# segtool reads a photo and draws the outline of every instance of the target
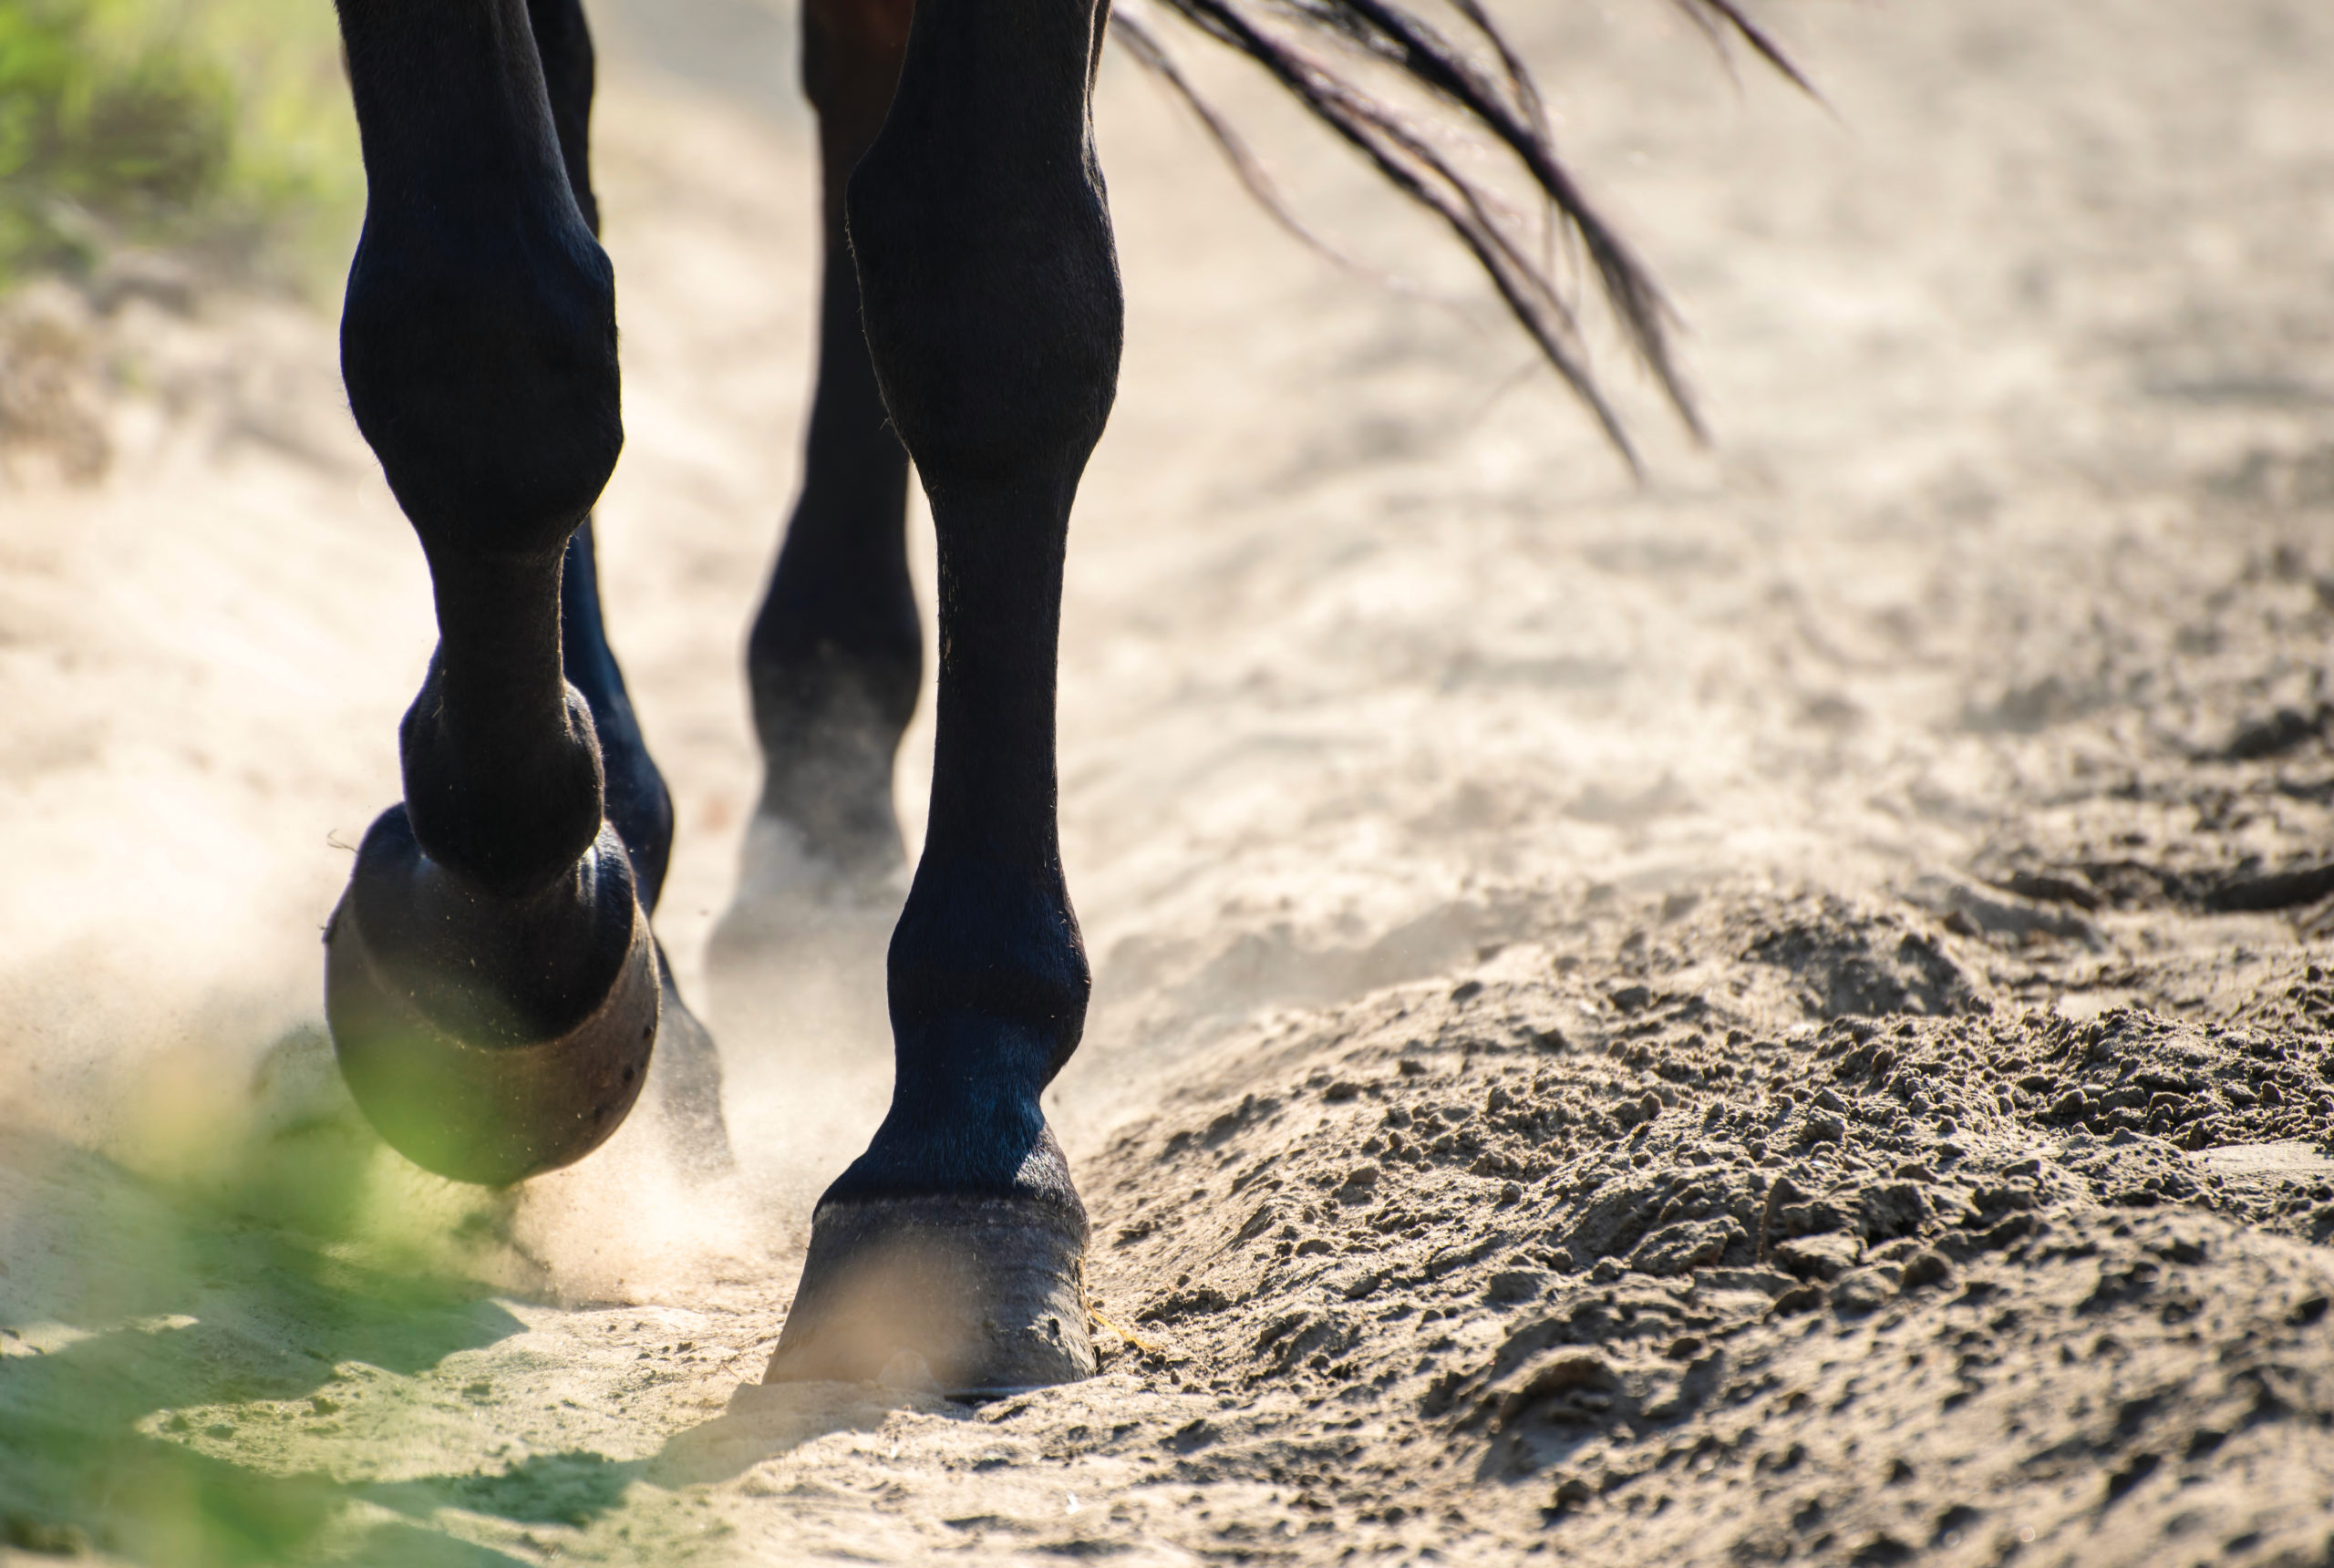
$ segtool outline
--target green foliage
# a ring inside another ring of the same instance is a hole
[[[361,193],[354,130],[340,75],[331,7],[318,0],[0,0],[0,286],[32,271],[86,272],[117,243],[165,245],[238,266],[263,261],[279,271],[305,272],[344,234]]]
[[[82,1151],[21,1136],[0,1139],[0,1161],[15,1193],[38,1196],[21,1210],[0,1206],[0,1242],[15,1267],[0,1283],[0,1548],[57,1554],[96,1553],[145,1568],[239,1568],[344,1559],[402,1565],[512,1561],[491,1554],[448,1554],[439,1532],[403,1526],[386,1535],[356,1503],[367,1488],[326,1475],[322,1460],[349,1457],[327,1437],[304,1433],[318,1413],[376,1397],[407,1418],[418,1404],[399,1380],[426,1377],[449,1355],[494,1344],[525,1326],[478,1286],[375,1264],[354,1251],[254,1224]],[[476,1511],[464,1487],[509,1510],[516,1482],[468,1472],[434,1477],[426,1467],[392,1501],[427,1524],[430,1508],[456,1500]],[[589,1513],[595,1498],[619,1499],[631,1472],[568,1464],[524,1498],[546,1494],[561,1517]],[[382,1441],[360,1453],[395,1462],[404,1450],[390,1417]],[[235,1441],[238,1434],[267,1436],[258,1446]]]

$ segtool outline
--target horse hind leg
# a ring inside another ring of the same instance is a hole
[[[603,758],[605,817],[623,842],[634,868],[638,903],[645,914],[656,913],[668,865],[676,824],[670,793],[642,734],[623,674],[608,640],[601,602],[594,523],[588,515],[569,541],[563,565],[560,604],[563,660],[567,679],[582,694],[592,715]],[[675,1157],[684,1172],[703,1179],[735,1169],[722,1105],[722,1068],[712,1037],[683,1000],[660,943],[656,945],[662,1014],[647,1090],[662,1119]],[[595,84],[595,52],[579,0],[528,0],[528,11],[561,158],[577,208],[595,238],[600,232],[599,214],[590,173],[589,121]]]
[[[1106,203],[1092,149],[1089,96],[1102,17],[1094,0],[920,0],[891,116],[849,185],[848,213],[872,360],[888,411],[926,487],[939,541],[941,649],[935,771],[926,841],[888,956],[896,1082],[888,1111],[868,1149],[821,1198],[801,1283],[767,1376],[769,1380],[877,1377],[918,1357],[943,1387],[960,1393],[1061,1382],[1090,1375],[1095,1364],[1081,1286],[1087,1219],[1038,1097],[1077,1048],[1090,982],[1062,872],[1056,829],[1055,686],[1064,552],[1071,498],[1113,400],[1123,313]]]
[[[399,729],[405,799],[374,822],[327,932],[326,1002],[337,1052],[356,1100],[390,1143],[426,1167],[461,1180],[501,1185],[581,1158],[621,1124],[644,1084],[665,990],[631,852],[605,815],[606,773],[590,701],[563,676],[561,584],[569,541],[605,483],[621,445],[612,277],[563,160],[553,104],[522,0],[344,0],[339,8],[369,186],[365,229],[350,274],[341,331],[349,405],[429,558],[440,634],[423,687]]]
[[[907,567],[904,526],[908,457],[892,429],[868,356],[842,211],[843,190],[888,112],[905,46],[911,7],[906,0],[810,0],[802,10],[804,88],[820,119],[823,235],[819,362],[800,489],[765,599],[748,641],[748,671],[766,774],[756,816],[808,892],[834,896],[897,878],[904,857],[891,799],[893,757],[915,705],[922,671],[921,634]]]
[[[645,916],[655,914],[668,866],[675,823],[670,794],[642,735],[619,665],[608,642],[600,601],[594,523],[588,517],[570,540],[563,565],[561,595],[563,659],[569,681],[586,699],[603,755],[605,816],[624,843],[635,872],[636,895]],[[686,1005],[660,942],[655,950],[660,976],[661,1014],[656,1051],[649,1069],[647,1092],[662,1120],[673,1158],[684,1174],[700,1180],[727,1173],[736,1167],[723,1109],[723,1069],[711,1034]]]
[[[892,799],[895,753],[919,698],[924,649],[906,551],[907,455],[891,427],[868,356],[842,209],[844,187],[889,111],[909,28],[910,0],[808,0],[802,8],[802,86],[818,116],[824,237],[817,369],[799,495],[746,649],[746,665],[764,772],[734,900],[713,933],[707,968],[728,1027],[759,1036],[738,1080],[750,1095],[760,1083],[817,1083],[836,1138],[863,1139],[889,1088],[874,1045],[885,1037],[881,966],[907,884],[903,841]],[[834,1140],[807,1119],[799,1096],[792,1113],[805,1150]]]

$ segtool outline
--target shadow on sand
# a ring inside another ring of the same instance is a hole
[[[863,1383],[803,1382],[739,1387],[722,1416],[674,1435],[646,1468],[649,1480],[672,1488],[716,1483],[734,1478],[758,1464],[837,1431],[876,1432],[899,1410],[955,1418],[973,1419],[973,1407],[928,1393]]]

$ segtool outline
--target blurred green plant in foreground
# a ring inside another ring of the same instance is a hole
[[[134,1167],[56,1135],[0,1123],[0,1553],[83,1555],[139,1568],[518,1568],[549,1554],[659,1568],[719,1558],[723,1537],[704,1504],[649,1481],[645,1458],[550,1440],[545,1410],[527,1403],[528,1352],[486,1360],[547,1309],[540,1282],[509,1233],[518,1194],[460,1187],[415,1169],[378,1141],[348,1099],[322,1033],[303,1028],[276,1043],[246,1090],[199,1045],[157,1054],[108,1099],[122,1115],[115,1136],[140,1157]]]
[[[354,124],[340,68],[333,9],[322,0],[0,0],[0,290],[39,272],[86,276],[119,245],[152,246],[184,253],[209,271],[253,273],[277,282],[315,282],[345,242],[363,193]]]

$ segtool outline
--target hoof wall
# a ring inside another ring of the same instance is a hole
[[[597,1148],[623,1124],[645,1085],[659,1024],[661,976],[654,938],[627,890],[632,925],[610,988],[589,1014],[548,1037],[497,1039],[461,1026],[429,1004],[429,985],[368,937],[354,883],[326,929],[326,1010],[337,1057],[353,1099],[382,1139],[414,1162],[442,1177],[501,1187],[573,1162]]]
[[[926,1197],[828,1202],[818,1209],[801,1282],[764,1382],[815,1381],[913,1382],[956,1398],[990,1397],[1090,1378],[1097,1368],[1083,1293],[1084,1225],[1079,1220],[1027,1202],[991,1198]]]

